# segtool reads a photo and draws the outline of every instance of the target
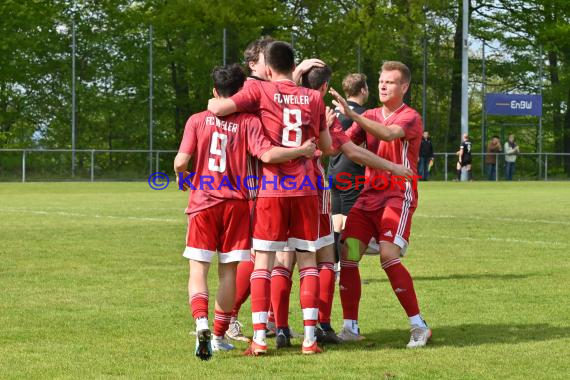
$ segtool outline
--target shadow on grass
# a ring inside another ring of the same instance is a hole
[[[454,274],[438,276],[412,276],[414,282],[423,281],[431,281],[454,280],[519,280],[540,275],[537,273],[515,274],[482,273],[477,274]],[[382,278],[363,278],[362,281],[363,284],[388,282],[387,278],[385,276]]]
[[[456,326],[432,326],[433,336],[429,346],[434,347],[464,347],[488,344],[517,344],[522,342],[555,340],[570,337],[570,329],[543,324],[464,324]],[[409,339],[409,331],[402,329],[382,329],[363,333],[366,339],[360,342],[348,343],[342,345],[326,347],[334,350],[350,349],[379,350],[388,348],[393,349],[404,349]]]

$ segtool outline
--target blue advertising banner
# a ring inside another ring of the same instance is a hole
[[[489,93],[486,96],[486,113],[492,115],[533,116],[542,116],[542,95],[511,94]]]

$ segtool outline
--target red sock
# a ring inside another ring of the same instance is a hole
[[[318,264],[319,276],[319,323],[330,323],[330,319],[333,301],[334,293],[335,278],[334,263],[330,262],[322,262]]]
[[[399,258],[395,258],[382,264],[382,267],[385,271],[393,289],[399,301],[409,317],[415,316],[420,313],[416,295],[414,290],[413,281],[408,271],[401,263]]]
[[[208,293],[196,293],[191,296],[190,304],[190,308],[194,319],[201,318],[208,318]]]
[[[229,326],[232,317],[232,313],[226,313],[222,311],[215,310],[215,317],[213,327],[213,333],[215,336],[219,336],[223,337]]]
[[[279,328],[284,328],[288,327],[288,318],[290,294],[291,272],[288,268],[281,266],[277,266],[273,268],[271,279],[271,302],[274,314],[276,327]]]
[[[343,318],[345,319],[358,320],[358,316],[359,304],[361,296],[361,280],[358,266],[358,262],[343,260],[341,260],[340,265],[341,269],[340,274],[340,281],[339,285],[341,302],[343,311]]]
[[[254,268],[254,263],[250,261],[239,262],[237,269],[236,278],[236,295],[234,305],[232,312],[232,316],[237,318],[240,309],[242,305],[246,301],[250,294],[250,278]]]
[[[315,326],[317,322],[318,318],[319,292],[319,275],[316,267],[306,267],[300,270],[300,301],[303,314],[304,326]]]
[[[270,305],[270,280],[271,278],[269,270],[257,269],[252,272],[251,279],[251,305],[253,325],[254,330],[265,330],[267,323],[267,316]]]

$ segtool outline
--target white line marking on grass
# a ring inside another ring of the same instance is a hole
[[[75,217],[105,218],[110,219],[121,219],[139,221],[162,222],[168,222],[179,223],[185,221],[182,219],[160,218],[148,217],[122,216],[107,215],[74,213],[61,211],[43,211],[39,210],[19,209],[14,209],[2,208],[0,211],[1,212],[26,213],[38,215],[53,215]]]
[[[465,237],[451,236],[445,236],[437,235],[438,238],[454,240],[473,241],[482,241],[503,242],[508,243],[529,244],[533,244],[550,246],[561,247],[565,247],[569,245],[562,242],[556,241],[528,240],[509,238],[490,237],[484,238]],[[414,236],[421,238],[434,238],[430,235],[415,234]]]
[[[507,218],[497,217],[488,217],[468,216],[446,215],[434,215],[418,214],[414,214],[414,216],[426,218],[439,219],[452,219],[459,218],[463,219],[480,220],[487,221],[491,220],[508,222],[531,223],[556,224],[554,225],[570,225],[570,221],[551,220],[535,219]]]

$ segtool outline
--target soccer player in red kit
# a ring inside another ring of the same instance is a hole
[[[250,278],[254,268],[255,255],[252,249],[251,261],[243,261],[238,264],[236,279],[236,296],[229,328],[226,333],[226,337],[233,340],[249,342],[249,338],[243,335],[242,326],[238,319],[239,312],[243,304],[248,298],[250,294]],[[254,41],[247,46],[244,52],[244,60],[250,71],[250,74],[244,84],[245,90],[256,80],[267,81],[264,51],[266,46],[270,43],[274,41],[271,37],[263,37]],[[323,62],[317,59],[309,59],[302,62],[296,67],[293,76],[294,81],[301,75],[312,67],[325,65]],[[285,271],[276,268],[272,273],[272,278],[275,273],[279,273],[281,277],[277,278],[277,282],[287,281],[289,292],[292,284],[291,277],[291,270]],[[261,164],[254,156],[251,160],[251,166],[257,178],[261,168]],[[275,329],[275,325],[270,307],[269,313],[268,328],[268,332]],[[285,253],[283,252],[277,252],[276,258],[281,259]],[[250,199],[250,208],[253,209],[254,199]],[[254,192],[254,198],[257,194],[257,188]],[[286,311],[288,314],[288,306]]]
[[[334,294],[335,275],[334,268],[335,253],[333,248],[334,240],[331,227],[331,205],[330,192],[325,185],[325,172],[321,162],[321,152],[317,151],[314,158],[315,175],[320,183],[317,189],[319,204],[319,237],[316,243],[319,278],[319,322],[320,328],[316,329],[318,341],[324,343],[339,343],[340,341],[331,325],[330,320]],[[411,170],[381,158],[363,148],[356,145],[344,133],[341,125],[335,114],[331,109],[327,109],[327,125],[330,129],[332,143],[330,148],[323,153],[327,155],[336,154],[340,151],[350,159],[373,168],[387,170],[396,175],[405,176],[414,175]],[[292,270],[292,265],[278,255],[274,272],[279,271],[278,276],[272,275],[272,304],[274,309],[277,328],[276,344],[277,348],[289,346],[290,335],[288,329],[288,303],[281,304],[277,301],[287,302],[290,293],[285,276],[290,274]],[[318,91],[323,99],[328,90],[328,83],[332,75],[332,71],[327,65],[322,66],[314,66],[302,74],[302,87],[310,88]],[[277,294],[285,294],[279,298]]]
[[[255,115],[238,113],[222,118],[207,111],[192,115],[187,122],[179,151],[174,162],[177,181],[184,190],[191,189],[187,210],[188,224],[184,257],[189,258],[190,274],[188,286],[191,310],[196,322],[196,356],[203,360],[209,360],[213,350],[228,350],[234,348],[222,339],[229,325],[234,298],[237,262],[249,259],[250,251],[250,223],[248,202],[250,185],[248,179],[250,154],[260,158],[262,162],[271,163],[285,162],[302,156],[313,157],[315,146],[308,140],[298,147],[286,148],[273,146],[264,135],[260,120]],[[245,75],[238,64],[215,68],[212,74],[215,98],[224,98],[235,94],[243,85]],[[207,274],[215,251],[219,251],[219,289],[216,300],[213,339],[208,324],[208,299]],[[187,173],[189,161],[194,156],[194,173]]]
[[[281,251],[287,246],[296,249],[301,281],[300,298],[304,324],[304,339],[301,353],[310,354],[321,352],[316,343],[315,330],[318,314],[318,273],[316,265],[315,243],[318,237],[318,206],[315,175],[312,159],[298,158],[282,165],[262,165],[263,176],[255,207],[253,227],[253,246],[256,252],[255,267],[251,279],[252,316],[255,334],[248,352],[255,355],[267,353],[266,335],[267,313],[270,302],[270,275],[276,251]],[[225,115],[238,111],[253,112],[260,111],[265,134],[273,144],[285,147],[298,147],[308,139],[317,138],[320,149],[328,149],[330,145],[330,135],[326,125],[325,106],[318,91],[298,87],[293,80],[294,56],[291,46],[285,42],[277,41],[268,45],[265,51],[267,75],[271,82],[258,81],[229,99],[211,99],[207,108],[216,115]]]
[[[407,347],[412,348],[425,346],[432,334],[420,313],[412,278],[400,260],[407,249],[413,213],[417,206],[418,192],[410,182],[405,182],[404,186],[389,186],[384,190],[378,190],[373,187],[382,188],[382,184],[371,185],[366,184],[359,198],[349,213],[342,239],[344,243],[341,262],[340,292],[343,309],[344,326],[339,336],[346,340],[361,340],[357,323],[361,286],[358,264],[371,238],[375,238],[380,246],[381,265],[386,273],[394,292],[409,318],[411,329],[411,337]],[[346,133],[358,144],[366,141],[368,149],[374,152],[379,156],[412,169],[417,177],[416,165],[422,136],[422,121],[419,114],[403,102],[404,93],[408,90],[411,77],[408,67],[401,62],[389,61],[383,64],[379,81],[379,91],[382,107],[369,110],[360,115],[350,109],[346,101],[332,88],[330,93],[337,99],[335,103],[344,115],[354,120],[354,124]],[[370,179],[378,175],[389,177],[388,173],[367,168],[366,173]]]
[[[240,262],[237,267],[236,280],[236,294],[229,327],[226,333],[226,337],[233,340],[249,342],[249,338],[243,335],[242,326],[238,319],[239,312],[243,304],[248,298],[250,294],[250,278],[254,268],[255,255],[252,249],[250,260]],[[244,57],[245,63],[250,71],[250,75],[247,78],[244,84],[245,89],[257,80],[267,80],[265,69],[264,48],[274,40],[269,37],[264,37],[250,43],[246,48],[244,52]],[[251,161],[251,166],[255,176],[259,178],[260,166],[259,161],[253,157]],[[252,213],[253,211],[253,206],[257,191],[256,187],[254,196],[249,200]]]

